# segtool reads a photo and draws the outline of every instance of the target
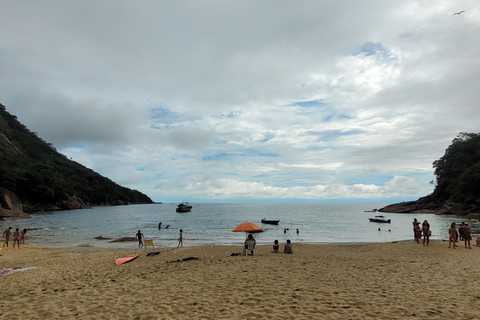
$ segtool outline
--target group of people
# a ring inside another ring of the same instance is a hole
[[[465,247],[471,249],[472,231],[468,224],[469,223],[462,222],[457,231],[457,227],[455,222],[453,222],[450,227],[448,232],[449,236],[449,243],[448,248],[452,248],[452,245],[455,250],[456,242],[460,241],[464,241]],[[426,219],[422,224],[414,217],[413,225],[414,239],[418,244],[423,235],[423,245],[428,246],[431,234],[430,225]],[[479,239],[477,237],[477,245],[479,245],[480,243]]]
[[[414,238],[417,243],[419,243],[422,238],[422,234],[423,236],[423,245],[428,247],[429,243],[429,239],[431,235],[431,233],[430,226],[427,220],[426,221],[425,219],[420,228],[420,223],[415,217],[413,223],[412,221],[413,226]]]
[[[27,231],[28,230],[24,228],[24,229],[20,231],[19,228],[15,228],[17,229],[12,233],[12,227],[8,227],[3,233],[3,238],[5,238],[4,242],[3,247],[7,247],[9,246],[10,238],[14,237],[13,238],[13,248],[15,248],[16,244],[18,248],[20,247],[20,243],[25,244],[25,240]]]
[[[254,239],[252,234],[249,234],[247,238],[244,243],[244,250],[248,249],[249,247],[254,249],[256,244],[256,240]],[[288,239],[287,239],[283,252],[288,254],[292,254],[293,252],[292,244],[290,240]],[[274,239],[273,250],[274,253],[278,253],[280,248],[279,241]]]
[[[468,225],[468,223],[462,222],[457,230],[455,222],[453,222],[450,227],[449,230],[449,244],[448,248],[451,248],[452,244],[454,250],[456,246],[456,242],[459,241],[457,240],[464,241],[465,247],[466,248],[471,249],[471,229]],[[478,244],[478,239],[477,241],[477,246]]]
[[[139,248],[140,248],[144,247],[144,242],[143,244],[144,236],[140,229],[138,231],[135,236],[135,238],[138,242]],[[178,243],[177,247],[183,247],[183,231],[184,230],[180,229],[180,235],[179,233]],[[161,226],[161,222],[159,225],[159,230]],[[165,227],[168,228],[168,227],[169,226]]]

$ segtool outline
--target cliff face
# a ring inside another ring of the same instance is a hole
[[[470,204],[460,203],[450,203],[443,201],[433,201],[430,197],[426,196],[415,201],[404,202],[390,205],[377,210],[381,212],[400,213],[427,213],[451,215],[462,216],[470,218],[480,218],[480,211],[476,207]]]
[[[21,203],[19,198],[12,192],[4,188],[0,187],[0,218],[6,218],[4,217],[13,218],[29,218],[30,216],[23,212],[23,207]]]
[[[148,196],[136,190],[129,189],[119,185],[107,178],[57,152],[53,145],[43,140],[19,122],[15,116],[7,112],[5,107],[0,104],[0,186],[16,194],[22,203],[24,212],[44,210],[59,210],[83,208],[92,205],[108,205],[154,203]]]

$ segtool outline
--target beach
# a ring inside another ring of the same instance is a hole
[[[256,256],[230,256],[241,251],[241,246],[198,246],[158,249],[162,253],[152,256],[145,255],[155,249],[114,249],[79,247],[54,248],[27,246],[14,250],[11,246],[0,251],[0,268],[34,267],[23,271],[0,276],[0,319],[248,319],[477,319],[480,308],[480,248],[465,249],[462,241],[456,249],[448,249],[448,242],[436,241],[425,247],[412,241],[399,241],[392,243],[360,244],[293,244],[293,254],[273,253],[270,245],[256,246]],[[140,254],[137,259],[119,266],[114,264],[114,258],[135,253]]]

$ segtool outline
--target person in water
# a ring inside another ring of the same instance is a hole
[[[139,229],[136,235],[136,238],[139,242],[139,248],[144,247],[143,240],[144,236],[142,232],[141,234],[141,232]]]

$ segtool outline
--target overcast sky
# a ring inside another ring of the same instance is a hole
[[[67,156],[122,185],[145,193],[155,201],[230,202],[268,201],[391,202],[415,200],[432,192],[433,161],[438,160],[459,132],[480,132],[480,4],[479,0],[435,1],[288,1],[276,0],[240,1],[218,0],[181,1],[65,0],[22,1],[0,0],[0,102],[26,126]]]

